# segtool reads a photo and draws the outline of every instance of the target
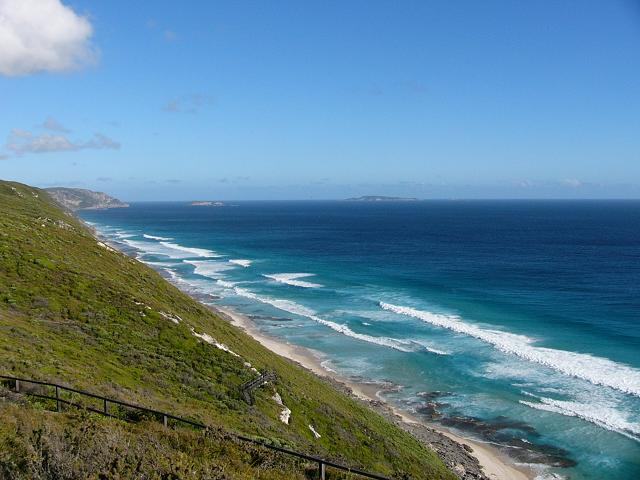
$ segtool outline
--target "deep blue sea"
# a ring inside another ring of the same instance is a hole
[[[518,462],[534,465],[542,478],[557,474],[570,479],[640,479],[640,201],[425,201],[404,203],[308,202],[233,202],[221,207],[200,207],[182,203],[134,203],[130,208],[82,212],[82,217],[112,242],[156,268],[182,288],[210,303],[231,307],[247,315],[267,333],[313,349],[323,360],[323,365],[344,375],[387,384],[386,398],[414,414],[433,419],[469,437],[497,445]]]

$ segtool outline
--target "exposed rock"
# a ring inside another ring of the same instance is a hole
[[[129,205],[121,201],[102,192],[97,192],[85,189],[60,187],[45,188],[45,190],[56,202],[66,209],[70,211],[96,209],[121,208],[129,207]]]
[[[193,201],[192,203],[191,201],[191,206],[208,206],[219,207],[224,206],[224,203],[219,201]]]

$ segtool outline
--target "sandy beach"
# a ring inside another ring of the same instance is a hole
[[[534,473],[513,465],[508,458],[496,449],[483,443],[462,437],[438,425],[418,419],[386,402],[383,396],[384,387],[376,383],[357,382],[328,370],[322,366],[322,359],[310,349],[292,344],[264,334],[257,327],[249,318],[228,308],[217,306],[212,308],[236,326],[242,329],[268,349],[303,366],[317,375],[343,386],[355,396],[380,413],[385,414],[398,424],[418,437],[420,440],[431,444],[430,439],[434,435],[451,440],[459,447],[458,452],[454,452],[454,457],[462,455],[470,455],[476,460],[486,477],[493,480],[530,480],[534,478]],[[456,463],[454,471],[462,472],[465,467]],[[436,448],[439,454],[444,455]],[[424,433],[428,434],[426,439]]]

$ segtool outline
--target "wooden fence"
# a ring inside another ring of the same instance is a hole
[[[208,429],[206,425],[163,412],[76,389],[53,383],[29,379],[0,375],[0,379],[4,380],[5,385],[13,388],[15,392],[27,394],[31,396],[55,401],[57,411],[61,411],[62,405],[67,405],[86,410],[113,418],[120,418],[110,413],[109,405],[116,405],[144,413],[160,421],[167,427],[170,421],[200,429]],[[314,456],[276,446],[238,434],[230,434],[235,438],[241,441],[252,443],[268,449],[277,451],[281,453],[318,464],[318,479],[325,480],[326,468],[329,467],[370,479],[390,480],[386,477],[352,468]],[[90,398],[98,401],[101,408],[92,407],[68,400],[61,397],[63,391],[74,393],[82,397]],[[29,384],[47,387],[53,390],[51,395],[44,393],[38,393],[24,388],[21,392],[21,387]]]

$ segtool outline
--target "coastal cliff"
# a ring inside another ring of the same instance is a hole
[[[44,189],[56,202],[65,208],[72,211],[87,209],[125,208],[130,205],[121,201],[102,192],[97,192],[85,189],[60,187],[52,187]]]

